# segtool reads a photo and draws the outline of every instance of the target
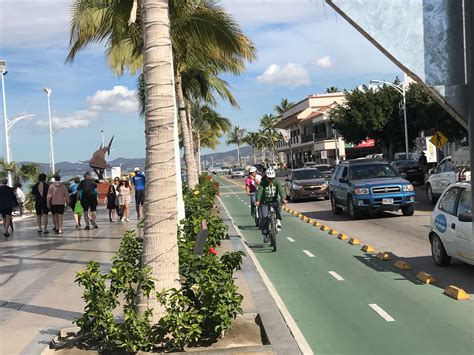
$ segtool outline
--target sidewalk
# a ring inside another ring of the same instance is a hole
[[[83,309],[83,303],[81,299],[82,289],[74,283],[75,272],[84,268],[88,260],[96,260],[106,271],[110,266],[110,259],[119,246],[121,236],[126,230],[137,229],[134,215],[129,223],[109,223],[106,211],[102,209],[97,212],[99,229],[87,231],[75,229],[70,213],[66,213],[65,218],[64,234],[60,237],[52,232],[46,236],[37,233],[36,219],[16,220],[14,234],[8,239],[0,238],[0,355],[19,354],[41,354],[60,329],[73,326],[72,321],[80,315]],[[285,322],[250,258],[246,257],[241,271],[236,272],[237,283],[240,293],[244,294],[243,309],[245,314],[258,314],[265,331],[261,338],[269,340],[270,345],[244,344],[250,346],[243,348],[238,348],[240,352],[254,352],[286,354],[298,354],[299,350]],[[224,240],[218,252],[222,253],[228,250],[241,250],[245,248],[239,236],[231,226],[228,240]],[[232,353],[238,349],[215,350],[211,353]],[[229,219],[221,208],[222,216],[230,226]],[[238,336],[234,341],[239,341]]]

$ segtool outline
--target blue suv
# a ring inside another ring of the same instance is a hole
[[[400,209],[405,216],[410,216],[414,214],[414,210],[415,194],[413,186],[410,182],[400,177],[390,164],[386,162],[369,159],[357,159],[355,160],[345,161],[338,165],[329,183],[329,191],[331,202],[332,210],[334,214],[341,214],[343,207],[347,209],[352,220],[361,217],[363,211],[367,211],[371,213],[383,210],[396,211]]]

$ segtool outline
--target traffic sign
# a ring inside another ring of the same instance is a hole
[[[322,151],[321,152],[321,159],[327,159],[328,153],[328,152],[324,150]]]
[[[441,131],[437,131],[430,140],[431,143],[435,145],[438,149],[441,149],[448,141],[448,140],[443,134]]]
[[[423,151],[427,149],[426,138],[424,137],[417,137],[416,140],[416,146],[418,151]]]

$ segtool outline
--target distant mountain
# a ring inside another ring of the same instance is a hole
[[[237,165],[237,148],[226,152],[212,153],[201,156],[201,160],[205,162],[207,160],[208,164],[211,164],[213,160],[213,163],[219,165]],[[243,164],[253,164],[253,148],[247,145],[240,148],[240,153],[242,157]],[[258,150],[256,153],[256,157],[258,162],[262,160],[261,152]],[[267,158],[270,155],[267,150]]]

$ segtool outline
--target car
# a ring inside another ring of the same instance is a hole
[[[231,178],[243,178],[245,176],[245,172],[244,169],[240,168],[233,168],[231,171]]]
[[[316,163],[312,161],[307,161],[309,162],[305,162],[303,166],[305,168],[312,168],[315,164],[316,166]]]
[[[472,220],[472,205],[471,182],[459,182],[451,185],[446,189],[440,197],[431,215],[430,224],[429,240],[431,245],[432,258],[435,264],[439,266],[446,266],[450,264],[451,258],[455,258],[474,266],[474,238]]]
[[[347,208],[349,214],[352,219],[357,219],[361,217],[364,210],[372,213],[379,211],[396,211],[401,210],[404,216],[410,216],[414,214],[414,210],[415,194],[413,185],[408,181],[400,176],[391,165],[384,161],[371,159],[356,159],[341,162],[337,167],[329,183],[329,191],[331,202],[331,206],[333,214],[342,214],[343,208]]]
[[[328,189],[328,185],[326,180],[318,169],[308,168],[303,168],[299,169],[295,169],[290,171],[286,180],[285,187],[286,195],[290,202],[295,202],[300,199],[307,198],[323,198],[327,200],[329,199]]]
[[[333,172],[333,168],[331,165],[327,164],[316,164],[311,167],[314,168],[318,169],[326,180],[329,180],[331,177]]]
[[[437,165],[435,169],[430,169],[428,178],[425,185],[425,189],[427,197],[430,203],[434,205],[440,196],[451,183],[466,181],[471,181],[471,173],[470,166],[469,151],[458,151],[445,158]]]
[[[408,156],[406,152],[398,152],[394,154],[394,159],[392,160],[415,160],[415,155],[412,153],[408,153]]]
[[[424,185],[425,179],[425,174],[423,166],[415,160],[396,160],[391,162],[391,164],[400,175],[404,178],[412,182],[416,182],[420,185]]]

